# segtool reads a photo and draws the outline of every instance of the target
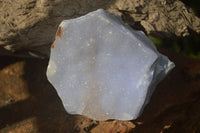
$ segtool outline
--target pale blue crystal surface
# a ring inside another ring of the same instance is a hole
[[[101,9],[100,9],[84,16],[69,20],[64,20],[60,25],[59,34],[54,43],[54,48],[52,48],[47,72],[47,76],[49,81],[56,89],[60,97],[67,112],[73,114],[79,114],[84,115],[95,120],[103,120],[112,119],[127,120],[136,119],[142,111],[145,106],[148,102],[155,87],[160,80],[162,80],[169,71],[174,65],[167,57],[159,53],[153,43],[147,38],[143,32],[134,30],[124,24],[119,17],[111,13],[108,13]]]

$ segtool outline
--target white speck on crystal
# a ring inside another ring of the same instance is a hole
[[[53,76],[55,74],[56,70],[56,65],[53,60],[50,60],[49,64],[47,69],[51,69],[51,71],[47,71],[47,76]]]

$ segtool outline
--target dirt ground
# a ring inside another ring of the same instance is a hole
[[[94,121],[82,116],[68,114],[65,110],[53,86],[47,81],[46,74],[46,69],[48,62],[47,58],[45,60],[26,58],[20,58],[4,56],[0,56],[0,133],[77,133],[75,132],[86,133],[90,132],[93,133],[126,133],[130,132],[137,133],[180,133],[200,133],[200,61],[196,59],[192,59],[185,56],[164,50],[159,50],[168,56],[176,64],[176,68],[159,84],[154,93],[149,104],[145,109],[143,113],[137,120],[129,121],[121,121],[111,120],[103,122]]]

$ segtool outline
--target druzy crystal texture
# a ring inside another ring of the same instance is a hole
[[[140,114],[149,100],[155,87],[165,76],[174,65],[167,57],[159,53],[153,43],[147,38],[143,32],[134,30],[124,24],[120,18],[114,14],[106,12],[100,9],[78,18],[62,21],[57,32],[55,41],[51,48],[51,51],[47,74],[48,79],[55,88],[62,101],[67,112],[71,114],[79,114],[84,115],[95,120],[103,120],[112,119],[127,120],[136,119]]]

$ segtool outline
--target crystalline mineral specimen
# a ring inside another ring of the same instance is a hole
[[[157,83],[164,78],[168,71],[174,67],[174,64],[165,56],[159,53],[152,42],[140,31],[135,31],[128,26],[124,25],[120,18],[114,14],[108,13],[101,9],[100,9],[83,16],[75,19],[65,20],[60,24],[56,35],[56,39],[51,49],[51,53],[47,73],[47,77],[50,82],[56,89],[60,97],[67,112],[73,114],[79,114],[87,116],[95,120],[103,120],[112,119],[127,120],[136,119],[142,111],[145,106],[148,102]]]

